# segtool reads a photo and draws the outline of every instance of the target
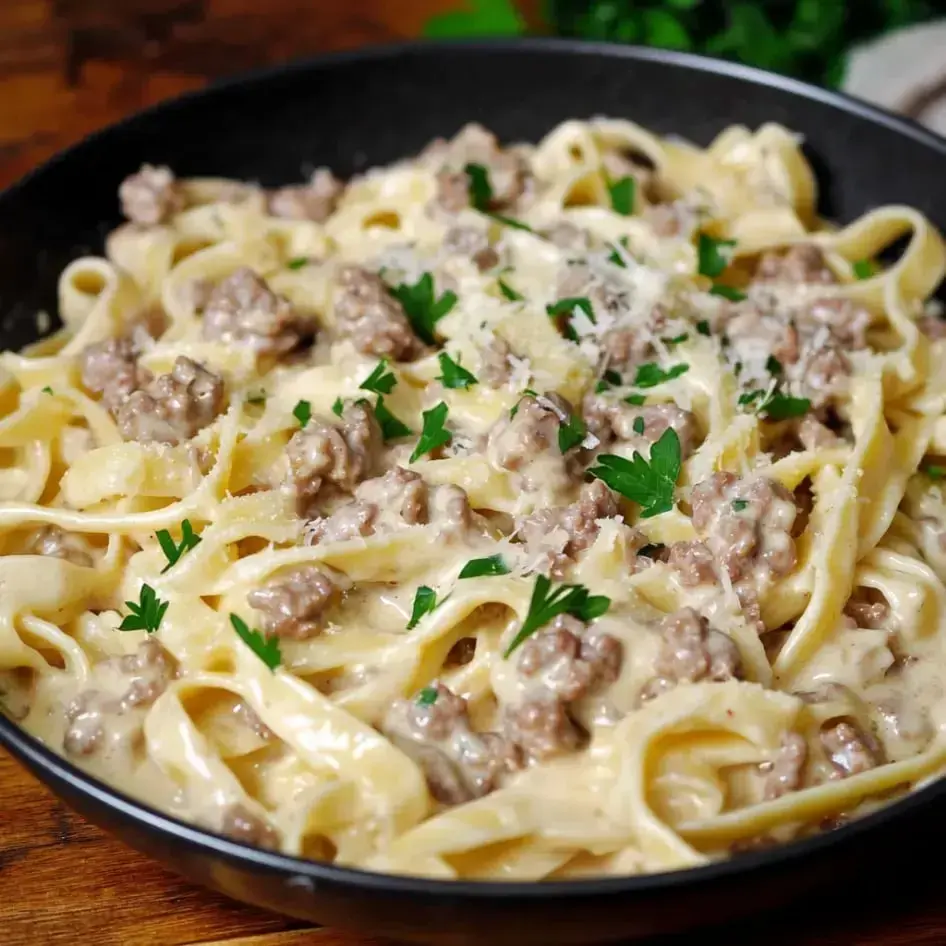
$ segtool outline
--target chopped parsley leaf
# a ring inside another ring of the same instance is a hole
[[[690,365],[683,363],[677,364],[665,371],[655,363],[646,363],[638,366],[636,375],[633,382],[634,387],[650,388],[675,379],[688,371]]]
[[[766,369],[770,374],[777,375],[781,374],[783,370],[781,362],[773,356],[771,354],[767,359],[765,365]]]
[[[604,614],[610,606],[610,599],[605,596],[592,596],[584,586],[564,584],[552,591],[550,579],[543,575],[537,575],[528,611],[519,630],[504,652],[504,660],[508,658],[522,643],[538,630],[559,615],[567,613],[585,621],[589,621]]]
[[[683,333],[673,337],[666,337],[661,339],[662,342],[669,347],[684,343],[689,337],[689,333]]]
[[[674,492],[681,465],[681,449],[678,434],[669,426],[651,448],[649,461],[644,459],[636,450],[630,460],[616,455],[604,454],[597,458],[598,465],[589,469],[588,473],[594,477],[600,479],[608,486],[641,506],[641,518],[647,518],[672,510],[674,503]]]
[[[299,400],[291,412],[303,429],[308,424],[311,419],[311,403],[307,400]]]
[[[164,553],[168,563],[162,570],[162,574],[168,571],[180,558],[185,552],[194,549],[201,540],[200,536],[194,533],[190,520],[185,518],[181,524],[181,543],[177,545],[168,530],[160,530],[156,531],[156,537],[161,548]]]
[[[160,600],[157,596],[155,591],[149,584],[142,584],[139,594],[139,603],[128,601],[124,602],[131,613],[124,617],[118,628],[121,631],[143,630],[149,634],[156,632],[159,628],[164,615],[168,608],[169,602]]]
[[[452,435],[444,426],[448,411],[448,405],[444,402],[440,402],[433,408],[423,413],[423,429],[416,446],[410,457],[410,462],[415,462],[422,456],[435,450],[449,442]]]
[[[633,177],[625,176],[614,182],[609,181],[607,185],[612,207],[616,213],[629,217],[634,211],[636,191],[636,181]]]
[[[534,398],[538,396],[536,392],[530,389],[525,389],[520,395],[519,399],[515,405],[510,410],[510,418],[515,417],[518,411],[521,400],[526,396],[530,396]]]
[[[41,392],[46,394],[53,395],[53,390],[50,386],[46,386],[41,389]]]
[[[390,394],[397,383],[397,377],[391,372],[387,371],[387,360],[382,358],[366,379],[359,385],[359,389],[378,394]]]
[[[738,399],[738,404],[741,406],[751,405],[760,398],[764,397],[766,391],[759,389],[741,394]]]
[[[728,266],[731,259],[731,249],[735,247],[737,241],[727,240],[718,240],[704,233],[700,233],[698,241],[698,270],[699,274],[713,279],[721,274]]]
[[[631,394],[624,398],[624,402],[632,406],[643,406],[646,402],[646,396],[641,394]]]
[[[639,435],[643,435],[645,428],[645,423],[643,417],[638,416],[635,419],[632,426],[634,432]]]
[[[338,397],[333,404],[331,410],[336,416],[341,417],[343,413],[344,409],[344,403],[340,396]]]
[[[557,320],[563,335],[568,340],[578,342],[578,337],[570,321],[571,314],[577,308],[581,310],[593,324],[596,324],[591,301],[588,297],[566,297],[546,306],[546,312],[552,318]]]
[[[578,445],[585,439],[586,433],[586,427],[581,417],[576,414],[570,416],[567,422],[560,424],[558,435],[558,442],[560,450],[564,454],[570,449]]]
[[[413,603],[411,617],[407,627],[408,631],[414,629],[422,618],[427,614],[433,612],[437,606],[436,594],[433,589],[427,586],[420,586],[416,591]]]
[[[863,260],[855,261],[852,265],[852,271],[857,280],[864,280],[872,278],[876,271],[875,266],[868,258]]]
[[[793,397],[776,392],[758,409],[764,411],[768,419],[776,421],[802,416],[810,410],[811,404],[810,399]]]
[[[595,389],[595,393],[601,393],[612,387],[622,385],[623,381],[621,376],[618,372],[608,369],[604,373],[597,383]]]
[[[271,671],[276,669],[283,662],[278,637],[267,637],[257,630],[249,627],[238,615],[231,613],[230,617],[231,625],[238,636]]]
[[[374,410],[376,418],[381,428],[382,435],[384,442],[409,436],[412,434],[412,430],[393,414],[385,405],[382,395],[378,395]]]
[[[619,252],[617,248],[612,245],[612,250],[607,259],[612,264],[622,268],[627,268],[627,264]],[[617,243],[626,251],[628,250],[628,240],[627,236],[622,236]]]
[[[416,699],[416,704],[423,706],[430,706],[437,702],[438,696],[438,690],[433,687],[426,687],[420,691]]]
[[[456,294],[448,290],[436,299],[433,277],[429,272],[425,272],[414,286],[402,283],[388,291],[400,302],[416,334],[427,344],[435,344],[434,330],[437,322],[451,311],[457,300]]]
[[[711,334],[709,323],[707,320],[702,320],[696,323],[696,329],[699,334],[709,337]]]
[[[470,560],[465,564],[459,574],[459,579],[464,579],[491,576],[498,576],[508,574],[510,570],[499,553],[489,557]]]
[[[522,230],[528,232],[534,232],[532,227],[525,223],[516,219],[495,213],[489,213],[490,217],[500,223],[511,228]]]
[[[737,499],[732,501],[732,509],[737,512],[745,510],[749,505],[748,501],[741,499]]]
[[[469,371],[451,358],[448,354],[441,352],[438,357],[441,373],[436,379],[440,381],[446,389],[466,389],[478,383],[478,379]]]
[[[525,297],[515,290],[505,281],[502,279],[498,279],[498,286],[504,297],[510,301],[522,301]]]
[[[919,469],[928,477],[933,480],[939,480],[946,477],[946,467],[934,464],[925,464]]]
[[[484,213],[488,210],[493,197],[493,190],[490,182],[488,169],[483,165],[475,163],[469,163],[464,166],[464,171],[467,177],[471,206]]]
[[[721,284],[715,284],[710,288],[710,293],[724,298],[730,301],[735,302],[744,301],[747,297],[746,293],[734,287]]]
[[[309,259],[306,257],[300,257],[290,260],[287,264],[287,268],[291,270],[298,270],[309,264]]]

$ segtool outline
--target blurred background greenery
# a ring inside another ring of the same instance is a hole
[[[779,72],[827,86],[841,85],[849,52],[853,47],[896,29],[945,15],[946,5],[940,0],[729,0],[546,0],[538,5],[537,15],[527,20],[514,0],[458,0],[456,10],[429,19],[424,34],[432,38],[521,35],[535,33],[637,44],[704,53]]]

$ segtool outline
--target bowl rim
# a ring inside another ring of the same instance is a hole
[[[67,785],[70,790],[144,828],[208,855],[248,868],[285,875],[315,891],[319,883],[344,885],[382,894],[510,902],[554,898],[576,899],[651,893],[667,894],[688,886],[709,885],[753,871],[778,869],[812,860],[829,847],[846,844],[895,822],[900,822],[946,796],[946,778],[937,779],[874,812],[835,829],[771,848],[701,865],[648,874],[551,881],[452,880],[380,872],[320,862],[242,844],[174,817],[135,799],[76,766],[0,712],[0,744],[33,772]],[[149,121],[155,115],[165,116],[205,99],[274,80],[341,67],[412,57],[440,57],[446,52],[472,55],[525,52],[651,62],[691,72],[716,74],[781,91],[833,107],[908,138],[946,157],[946,138],[910,119],[844,93],[750,66],[692,53],[620,44],[551,37],[520,37],[507,39],[417,40],[369,46],[308,56],[239,73],[151,105],[91,133],[53,155],[0,192],[0,214],[17,193],[86,150]]]

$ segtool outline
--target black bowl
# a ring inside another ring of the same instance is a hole
[[[434,136],[451,134],[468,120],[480,120],[504,138],[537,140],[555,124],[570,117],[626,116],[660,133],[677,133],[704,145],[726,124],[779,122],[803,134],[821,185],[823,215],[845,222],[881,203],[904,203],[917,207],[942,227],[946,222],[946,142],[918,126],[843,96],[748,68],[676,53],[554,40],[519,40],[506,42],[400,46],[335,55],[255,73],[155,107],[93,136],[55,158],[0,196],[0,340],[6,349],[35,339],[35,311],[55,312],[56,279],[61,269],[78,254],[100,249],[106,231],[119,222],[116,192],[119,181],[144,161],[169,164],[181,176],[214,174],[277,184],[299,179],[304,169],[326,164],[343,175],[414,153]],[[938,834],[946,788],[945,780],[856,823],[802,842],[699,869],[648,876],[542,884],[456,883],[380,875],[329,866],[257,850],[212,835],[143,806],[84,774],[0,716],[0,742],[81,814],[193,880],[255,905],[338,927],[429,943],[557,946],[611,940],[679,930],[766,908],[882,867],[889,878],[892,862]]]

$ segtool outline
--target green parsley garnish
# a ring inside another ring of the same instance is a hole
[[[498,286],[504,297],[510,301],[522,301],[525,297],[510,286],[502,279],[498,279]]]
[[[698,274],[711,278],[719,276],[728,266],[731,259],[730,250],[735,247],[737,241],[727,240],[718,240],[704,233],[700,233],[698,243]]]
[[[781,374],[783,370],[781,362],[773,356],[771,354],[767,359],[765,365],[766,369],[770,374],[777,375]]]
[[[583,585],[561,585],[552,592],[550,579],[543,575],[538,574],[526,616],[518,632],[504,652],[504,660],[508,658],[521,644],[539,629],[561,614],[567,613],[585,621],[589,621],[606,613],[611,603],[607,596],[592,596]]]
[[[688,371],[690,365],[683,363],[677,364],[665,371],[655,363],[647,363],[638,366],[636,375],[633,383],[634,387],[650,388],[675,379]]]
[[[536,398],[538,397],[537,393],[530,389],[524,389],[515,405],[510,410],[510,418],[514,418],[518,411],[520,402],[524,397],[529,396]]]
[[[438,690],[433,687],[426,687],[420,691],[416,699],[416,704],[423,706],[430,706],[437,702],[438,696]]]
[[[632,177],[626,176],[614,182],[609,181],[607,185],[612,207],[616,213],[627,216],[631,215],[634,211],[636,191],[636,180]]]
[[[291,270],[299,270],[309,263],[309,259],[306,257],[298,257],[291,260],[287,263],[287,268]]]
[[[155,535],[169,563],[162,570],[162,574],[168,571],[180,558],[185,552],[194,549],[201,540],[200,536],[194,533],[190,521],[185,518],[181,524],[181,541],[179,545],[175,543],[168,530],[158,530]]]
[[[925,464],[919,469],[928,477],[933,480],[939,480],[946,477],[946,467],[934,464]]]
[[[341,397],[337,397],[331,408],[333,414],[341,418],[344,410],[344,403]]]
[[[576,414],[570,416],[566,422],[560,424],[558,435],[558,442],[560,450],[563,454],[572,448],[578,445],[585,439],[586,433],[586,427],[581,417]]]
[[[569,318],[576,308],[581,309],[592,323],[596,324],[591,301],[588,297],[567,297],[546,306],[548,316],[557,320],[565,317],[561,322],[561,330],[564,337],[568,340],[578,342],[578,337],[572,326]]]
[[[624,398],[624,402],[632,406],[643,406],[646,402],[646,396],[641,394],[631,394]]]
[[[696,323],[696,329],[699,334],[709,337],[711,334],[709,323],[707,320],[702,320]]]
[[[433,589],[427,586],[420,586],[417,590],[414,598],[411,617],[407,627],[408,631],[415,628],[423,616],[434,611],[437,607],[436,594]]]
[[[478,383],[478,379],[469,371],[456,362],[448,354],[441,352],[438,357],[441,373],[437,378],[447,389],[466,389]]]
[[[612,249],[607,259],[608,262],[621,268],[627,268],[627,264],[618,250],[612,243]],[[618,241],[618,243],[627,253],[628,249],[628,236],[623,236]]]
[[[131,613],[124,617],[118,629],[124,631],[144,630],[150,635],[158,630],[169,603],[158,599],[153,588],[147,584],[142,584],[139,595],[139,603],[128,601],[124,602]]]
[[[359,389],[368,391],[378,394],[390,394],[397,383],[397,377],[391,372],[387,371],[387,360],[382,358],[366,379],[359,385]]]
[[[598,465],[588,470],[589,474],[601,480],[612,489],[641,506],[641,518],[649,518],[672,509],[674,504],[674,490],[681,466],[681,449],[678,434],[669,426],[652,446],[648,462],[635,450],[631,460],[610,454],[600,455],[597,460]]]
[[[595,393],[600,393],[612,387],[622,385],[623,381],[621,376],[618,372],[608,369],[604,373],[597,383],[595,389]]]
[[[710,293],[724,298],[730,301],[735,302],[744,301],[747,297],[746,293],[734,287],[719,284],[715,284],[710,288]]]
[[[382,395],[378,395],[374,409],[375,415],[381,429],[383,440],[387,441],[406,437],[412,435],[412,430],[391,412],[384,403]]]
[[[54,393],[52,388],[50,386],[46,386],[41,389],[41,392],[47,394],[51,395]]]
[[[749,506],[748,501],[741,499],[737,499],[732,502],[732,509],[737,512],[745,510]]]
[[[463,579],[490,576],[498,576],[508,574],[510,570],[499,553],[489,557],[470,560],[465,564],[459,574],[459,579]]]
[[[453,435],[443,427],[449,410],[446,402],[440,402],[433,408],[423,413],[423,426],[421,434],[416,446],[410,457],[410,462],[414,462],[424,455],[448,443]]]
[[[302,428],[306,427],[311,419],[311,403],[307,400],[299,400],[293,409],[292,413]]]
[[[643,435],[645,430],[645,422],[643,417],[637,416],[633,422],[632,427],[634,432],[639,435]]]
[[[283,662],[278,638],[265,636],[257,630],[251,628],[236,614],[231,613],[230,620],[233,628],[239,637],[270,670],[274,670]]]
[[[400,302],[416,334],[427,344],[435,344],[434,328],[437,322],[451,311],[457,300],[456,294],[450,290],[445,292],[436,299],[432,274],[425,272],[414,286],[402,283],[389,291]]]
[[[534,232],[532,227],[525,223],[516,219],[496,213],[489,213],[490,217],[500,223],[511,228],[522,230],[528,232]]]
[[[488,169],[483,165],[475,163],[469,163],[463,168],[468,180],[468,187],[471,205],[476,209],[482,212],[488,211],[493,195],[493,190],[490,182]]]
[[[876,271],[874,264],[869,260],[866,259],[857,261],[852,264],[852,271],[857,280],[864,280],[872,278]]]
[[[756,413],[765,414],[768,420],[779,421],[802,416],[810,409],[811,403],[808,398],[800,398],[786,395],[774,390],[767,398],[764,390],[755,390],[740,395],[737,402],[741,406],[747,406],[759,402]]]
[[[674,346],[682,343],[688,340],[690,334],[686,333],[682,333],[674,337],[666,337],[661,339],[664,344],[668,346]]]

